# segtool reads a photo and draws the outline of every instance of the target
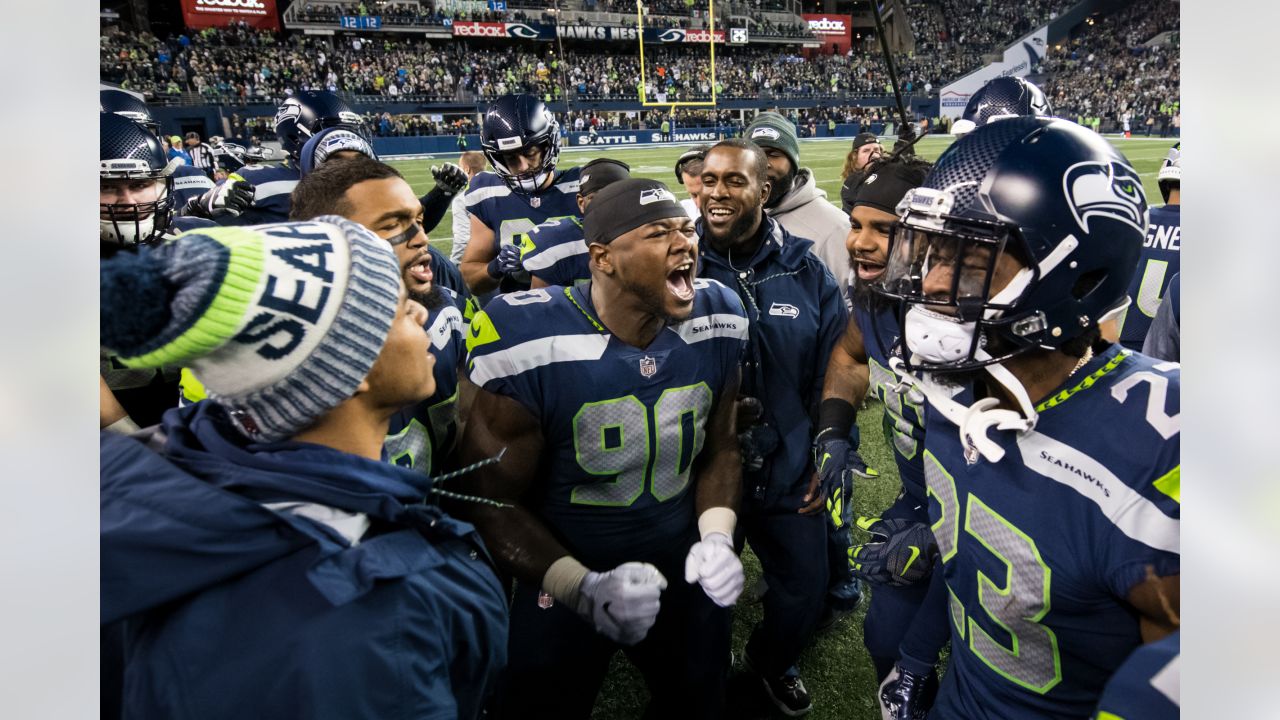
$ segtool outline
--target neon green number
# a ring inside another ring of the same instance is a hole
[[[971,493],[965,498],[964,531],[1005,565],[1005,577],[999,582],[977,570],[977,601],[985,615],[1010,636],[1007,646],[988,633],[949,586],[949,605],[951,618],[959,638],[967,639],[970,651],[995,672],[1012,682],[1037,693],[1046,693],[1061,681],[1061,665],[1057,639],[1053,631],[1039,623],[1050,611],[1051,569],[1044,563],[1034,540],[994,511],[979,498]],[[954,479],[930,452],[925,451],[925,473],[929,494],[939,501],[940,517],[932,526],[944,563],[953,561],[958,549],[960,504]]]
[[[704,444],[706,419],[712,405],[712,393],[704,382],[693,385],[665,390],[651,410],[634,396],[584,404],[573,419],[575,450],[579,466],[587,473],[613,478],[579,485],[572,490],[572,503],[614,507],[628,507],[643,494],[647,485],[651,494],[661,503],[675,497],[687,488],[693,462]]]
[[[923,425],[924,414],[919,402],[914,401],[909,394],[896,392],[893,388],[898,381],[894,374],[873,359],[869,359],[871,386],[885,404],[887,410],[885,421],[886,432],[892,431],[891,438],[895,449],[903,458],[909,460],[914,458],[918,450],[918,441],[911,433],[917,425],[907,420],[907,408],[915,413],[918,424]]]
[[[1061,681],[1061,666],[1057,640],[1053,631],[1038,623],[1049,613],[1051,571],[1041,558],[1035,542],[971,493],[966,507],[965,530],[1005,564],[1007,570],[1001,587],[979,570],[977,580],[979,601],[988,616],[1010,635],[1010,646],[1006,647],[986,632],[971,615],[968,620],[969,647],[973,653],[1006,679],[1036,693],[1046,693]]]
[[[434,474],[434,456],[438,449],[442,456],[451,450],[457,436],[457,406],[458,394],[455,390],[453,395],[427,409],[429,427],[415,418],[399,432],[384,439],[384,445],[389,461],[400,466],[414,469],[425,475]]]

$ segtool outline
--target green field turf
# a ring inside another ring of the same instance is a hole
[[[878,720],[875,674],[862,642],[862,624],[869,594],[858,611],[829,633],[818,637],[800,661],[802,674],[815,706],[808,719]],[[881,424],[884,406],[873,400],[857,416],[862,435],[861,452],[867,463],[881,472],[879,479],[857,481],[853,498],[858,515],[876,515],[891,503],[900,489],[895,464]],[[648,695],[641,678],[620,653],[615,659],[594,713],[594,718],[623,720],[640,717]],[[580,164],[601,155],[628,162],[633,175],[654,178],[674,186],[674,163],[684,147],[657,148],[566,150],[561,157],[562,168]],[[823,190],[839,205],[840,172],[850,141],[801,141],[801,165],[813,169]],[[1161,203],[1155,173],[1174,140],[1170,139],[1112,140],[1141,174],[1150,203]],[[748,593],[760,576],[759,564],[748,550],[743,558],[747,573],[747,591],[735,609],[733,647],[736,671],[742,670],[743,649],[752,627],[761,617],[761,605],[748,603]],[[734,712],[733,717],[785,717],[771,712],[757,685],[744,675],[738,675],[730,688],[734,704],[757,708],[755,712]],[[457,157],[453,154],[431,159],[393,161],[420,194],[431,188],[429,165]],[[924,139],[918,144],[920,154],[933,160],[951,141],[950,137]],[[450,221],[448,216],[431,235],[432,242],[448,253]],[[865,540],[866,534],[855,528],[855,540]],[[682,188],[672,187],[683,198]]]

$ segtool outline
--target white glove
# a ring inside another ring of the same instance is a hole
[[[661,591],[667,588],[667,581],[655,566],[647,563],[627,562],[606,573],[588,572],[580,584],[577,612],[594,626],[597,631],[614,641],[626,645],[633,645],[643,640],[655,622],[659,612]]]
[[[726,534],[719,532],[711,532],[703,539],[692,546],[686,558],[686,581],[690,583],[699,582],[708,597],[721,607],[728,607],[734,604],[744,588],[744,571],[740,559],[734,551],[731,539]]]

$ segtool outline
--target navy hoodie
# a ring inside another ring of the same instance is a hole
[[[123,716],[138,718],[302,717],[311,718],[477,718],[506,660],[507,625],[505,597],[475,529],[422,502],[431,481],[412,471],[305,442],[250,444],[239,436],[219,407],[205,402],[168,411],[160,428],[132,437],[101,433],[101,620],[123,625]]]

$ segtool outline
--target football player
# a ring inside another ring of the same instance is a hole
[[[764,150],[748,139],[729,139],[713,145],[704,158],[700,204],[704,212],[697,224],[703,261],[699,276],[716,280],[734,289],[747,309],[752,325],[743,371],[742,392],[759,411],[749,426],[738,428],[744,435],[744,476],[743,530],[761,564],[768,589],[763,596],[764,616],[746,644],[746,661],[759,676],[772,702],[786,715],[801,715],[813,707],[796,665],[822,617],[828,589],[827,534],[823,510],[825,498],[815,473],[811,447],[814,432],[813,413],[820,400],[827,360],[848,315],[836,281],[822,261],[811,250],[813,242],[793,236],[777,221],[763,213],[771,187],[767,177],[768,160]]]
[[[899,335],[895,307],[872,292],[872,286],[884,273],[888,256],[889,232],[897,218],[896,206],[909,191],[923,183],[930,164],[913,158],[897,157],[871,163],[863,183],[854,189],[846,247],[853,280],[846,297],[853,313],[828,361],[815,445],[824,482],[830,490],[831,527],[836,530],[846,550],[832,574],[854,574],[875,585],[864,623],[864,640],[881,682],[893,669],[903,635],[910,626],[929,586],[924,581],[932,562],[922,543],[917,545],[921,556],[904,568],[912,576],[882,576],[865,555],[869,549],[882,549],[893,542],[892,536],[881,546],[850,549],[852,483],[844,471],[856,411],[870,389],[883,403],[883,425],[903,486],[895,502],[879,516],[883,522],[894,525],[896,537],[909,537],[912,532],[928,534],[928,504],[921,453],[925,422],[924,398],[917,392],[905,392],[890,369],[889,358]],[[881,344],[877,329],[890,340]]]
[[[174,161],[169,161],[158,137],[148,128],[118,113],[102,111],[100,119],[100,257],[104,258],[145,245],[158,244],[184,230],[213,225],[210,221],[193,218],[174,219]],[[100,426],[122,432],[131,432],[158,422],[162,413],[177,403],[177,372],[166,369],[133,369],[125,367],[103,349],[100,353]]]
[[[253,187],[247,183],[233,184],[220,191],[215,189],[215,184],[203,171],[188,164],[178,164],[173,168],[172,208],[175,215],[184,215],[210,219],[241,212],[253,201]],[[146,103],[128,92],[114,89],[101,89],[100,94],[100,112],[120,115],[141,124],[159,138],[160,124],[152,115]]]
[[[577,205],[579,167],[556,172],[561,146],[559,125],[544,103],[532,95],[505,95],[490,104],[484,114],[481,130],[481,147],[493,170],[480,172],[472,178],[466,194],[467,209],[471,216],[471,236],[460,265],[462,275],[473,293],[479,296],[498,290],[503,292],[529,288],[530,278],[520,264],[520,247],[515,242],[516,236],[550,220],[582,216]]]
[[[543,287],[555,285],[569,286],[590,280],[589,255],[583,233],[581,220],[575,216],[547,221],[519,236],[521,266],[532,276],[531,287]],[[621,161],[599,158],[580,167],[581,175],[577,198],[579,212],[584,213],[597,192],[613,182],[630,178],[629,166]]]
[[[1099,135],[1066,120],[1020,116],[981,126],[943,152],[922,187],[911,190],[891,237],[888,262],[876,290],[901,304],[900,324],[908,352],[890,362],[929,400],[923,458],[933,532],[940,552],[943,599],[933,610],[950,618],[951,660],[929,718],[1085,717],[1092,713],[1109,678],[1135,648],[1171,633],[1179,621],[1179,365],[1148,358],[1102,340],[1098,323],[1123,296],[1138,260],[1147,224],[1147,206],[1138,172]],[[905,651],[898,673],[914,675],[928,667],[910,666]]]
[[[388,242],[395,251],[409,297],[425,307],[428,313],[424,326],[430,341],[429,351],[434,357],[435,392],[428,398],[393,415],[384,446],[389,460],[427,475],[440,475],[457,437],[458,376],[462,370],[464,328],[460,299],[451,289],[434,283],[433,268],[439,265],[428,255],[429,241],[420,223],[422,205],[405,179],[395,168],[363,156],[330,163],[304,175],[292,196],[291,220],[304,220],[335,213],[360,224]]]
[[[368,139],[356,132],[344,127],[333,127],[322,130],[305,143],[300,154],[300,174],[304,177],[327,162],[362,157],[378,161],[377,155]],[[451,194],[465,186],[465,173],[457,166],[446,162],[443,167],[432,166],[431,171],[437,182],[434,188],[419,200],[422,209],[415,221],[425,235],[437,226],[451,202]],[[427,243],[427,251],[430,255],[430,271],[434,276],[434,284],[450,289],[459,303],[464,303],[469,294],[458,270],[444,253]],[[313,206],[306,218],[298,218],[291,212],[291,219],[308,219],[324,212],[328,208]]]
[[[1180,141],[1170,149],[1157,174],[1158,185],[1166,204],[1150,209],[1150,224],[1147,230],[1137,271],[1130,282],[1128,295],[1133,300],[1120,326],[1120,342],[1129,349],[1141,351],[1149,329],[1166,294],[1172,277],[1180,271]]]
[[[952,132],[958,139],[979,127],[998,120],[1024,116],[1053,116],[1052,106],[1040,88],[1033,83],[1022,78],[1009,76],[996,78],[988,82],[971,96],[961,117],[952,125]]]
[[[489,508],[470,503],[457,509],[472,518],[500,565],[515,576],[506,713],[513,718],[588,718],[611,657],[621,647],[644,676],[652,697],[647,717],[719,717],[730,657],[730,612],[743,586],[743,572],[732,543],[741,484],[739,452],[733,426],[740,357],[748,328],[739,298],[717,282],[696,279],[698,248],[692,221],[661,182],[629,178],[600,190],[587,212],[584,229],[591,256],[592,281],[578,286],[542,288],[496,296],[472,321],[468,341],[469,377],[478,388],[461,441],[460,461],[471,463],[505,452],[498,463],[476,470],[467,491],[496,501]]]

